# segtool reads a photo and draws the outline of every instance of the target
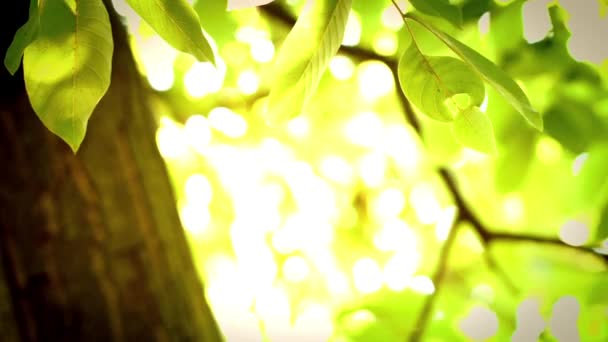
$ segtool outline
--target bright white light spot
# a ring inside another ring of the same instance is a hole
[[[299,116],[292,119],[288,122],[287,127],[288,132],[291,136],[296,138],[300,138],[300,139],[305,137],[309,134],[310,130],[310,122],[305,116]]]
[[[254,60],[261,63],[266,63],[272,61],[275,54],[275,47],[273,43],[269,39],[263,38],[253,40],[250,44],[250,52]]]
[[[549,0],[544,0],[540,1],[529,1],[524,3],[523,10],[524,34],[524,38],[530,43],[535,43],[545,38],[550,31],[552,26],[547,8]]]
[[[165,123],[161,122],[161,126],[158,130],[156,136],[157,145],[161,154],[164,158],[175,159],[184,156],[187,150],[187,144],[182,131],[176,124],[168,122],[170,121],[164,119]]]
[[[589,153],[585,152],[580,154],[574,159],[574,161],[572,167],[572,175],[577,176],[580,172],[584,164],[588,158],[589,157]]]
[[[324,158],[321,162],[320,166],[321,174],[328,179],[337,183],[345,185],[351,183],[354,176],[354,172],[351,166],[344,158],[337,156],[332,155]]]
[[[384,180],[386,169],[386,158],[382,155],[378,153],[369,153],[360,158],[357,163],[360,178],[366,186],[370,188],[374,188],[380,186]]]
[[[201,205],[197,203],[188,203],[181,208],[180,213],[180,217],[183,225],[186,230],[193,234],[199,234],[204,232],[211,220],[211,216],[207,206]]]
[[[541,136],[538,140],[536,147],[536,154],[538,159],[542,162],[546,164],[553,164],[559,161],[562,156],[562,152],[563,148],[557,141],[549,137],[545,136]]]
[[[206,149],[211,141],[212,137],[212,134],[209,122],[208,122],[207,118],[199,114],[196,114],[189,117],[185,124],[184,133],[188,142],[194,149],[200,153],[203,153]]]
[[[489,98],[487,94],[487,92],[482,103],[479,108],[480,111],[484,113],[486,113],[488,105]]]
[[[410,132],[404,125],[390,125],[383,131],[381,139],[381,148],[386,154],[393,158],[398,165],[408,171],[414,171],[418,166],[420,159],[420,151]]]
[[[184,85],[188,94],[194,98],[199,98],[205,95],[218,92],[223,87],[224,76],[222,72],[214,67],[210,62],[195,62],[192,66],[186,73],[184,77]]]
[[[478,22],[479,31],[481,35],[485,35],[489,32],[490,24],[490,13],[486,11],[480,18]]]
[[[244,94],[249,95],[254,94],[258,90],[259,84],[259,79],[257,74],[252,70],[248,70],[241,72],[239,76],[237,81],[237,85],[240,91]]]
[[[361,258],[354,263],[353,270],[353,275],[355,287],[360,293],[365,294],[373,293],[381,289],[382,285],[382,272],[377,262],[370,258]]]
[[[424,224],[434,224],[440,216],[442,209],[435,195],[434,190],[432,185],[428,183],[417,183],[412,189],[410,193],[409,200],[415,211],[418,221]]]
[[[403,25],[403,19],[401,15],[394,5],[390,5],[383,11],[381,19],[383,26],[389,29],[396,31],[400,29]],[[402,5],[399,7],[403,8],[406,6]]]
[[[452,228],[456,217],[457,210],[455,206],[450,206],[444,209],[443,209],[438,220],[437,220],[435,228],[436,236],[439,241],[443,241],[447,240],[448,235]]]
[[[512,341],[538,341],[540,335],[545,329],[546,323],[543,317],[540,313],[540,303],[538,299],[533,298],[529,298],[521,302],[516,311],[516,329],[512,336]]]
[[[295,283],[300,282],[306,279],[310,271],[308,264],[305,259],[299,256],[290,256],[283,264],[283,274],[287,280]]]
[[[351,78],[355,70],[355,66],[353,62],[349,57],[342,55],[336,55],[330,60],[329,69],[332,75],[338,80],[347,80]]]
[[[416,235],[412,229],[404,222],[397,218],[393,218],[385,223],[377,234],[375,234],[373,241],[376,248],[382,251],[395,251],[399,250],[404,251],[416,251],[417,239]]]
[[[347,138],[352,144],[365,147],[371,147],[380,141],[382,134],[383,124],[377,113],[373,112],[361,112],[353,117],[350,121],[348,121],[344,128],[344,132]]]
[[[373,201],[373,212],[379,219],[384,220],[391,218],[396,217],[400,214],[403,209],[405,205],[405,197],[402,191],[398,189],[394,188],[387,188],[380,193]]]
[[[411,280],[419,265],[419,259],[420,257],[418,253],[414,251],[403,251],[395,254],[386,264],[383,270],[384,281],[389,289],[398,292],[407,288]]]
[[[496,334],[499,323],[495,312],[487,308],[477,306],[472,309],[467,317],[460,322],[460,328],[468,337],[474,340],[487,340]]]
[[[185,185],[185,193],[187,198],[189,202],[204,205],[208,205],[212,198],[213,192],[212,187],[208,179],[204,175],[200,174],[193,174],[186,180]]]
[[[573,296],[562,296],[553,306],[552,313],[549,325],[551,334],[559,341],[571,341],[576,342],[581,341],[579,329],[578,325],[581,306],[579,303],[577,298]]]
[[[248,126],[247,122],[239,115],[235,113],[229,109],[225,107],[216,107],[210,111],[209,115],[209,119],[211,126],[215,129],[232,138],[238,138],[243,136],[247,133]]]
[[[364,99],[370,102],[375,101],[381,97],[386,95],[392,93],[394,86],[394,81],[392,72],[390,69],[385,63],[377,61],[367,61],[360,64],[357,68],[357,76],[359,91]]]
[[[392,32],[383,31],[378,33],[374,38],[373,43],[373,49],[379,54],[385,56],[391,56],[395,54],[397,50],[398,46],[398,42],[396,34]]]
[[[255,310],[265,321],[269,322],[273,319],[281,319],[289,317],[291,310],[288,294],[286,292],[283,288],[273,287],[261,290],[263,291],[255,297]]]
[[[561,228],[559,234],[561,240],[565,243],[569,245],[576,246],[583,246],[590,236],[590,232],[588,226],[583,222],[574,220],[570,220],[565,223]]]
[[[519,221],[523,218],[525,209],[523,201],[520,195],[516,193],[513,193],[508,195],[504,198],[502,208],[503,206],[503,211],[505,219],[511,223],[515,223]]]
[[[339,272],[335,272],[327,275],[327,285],[331,293],[335,295],[344,295],[348,293],[350,289],[348,278],[343,274]]]
[[[333,318],[329,309],[325,305],[317,304],[311,304],[306,307],[298,316],[295,322],[294,330],[294,337],[299,336],[298,341],[310,341],[314,340],[319,341],[326,341],[330,340],[334,330],[333,323]]]
[[[348,17],[347,23],[345,29],[342,45],[347,46],[355,46],[359,43],[361,36],[362,29],[361,25],[361,21],[358,14],[353,10],[351,10]]]
[[[171,89],[174,83],[174,73],[172,64],[159,64],[154,67],[147,70],[147,78],[150,85],[153,89],[160,92],[165,91]]]
[[[494,290],[489,285],[485,284],[480,284],[476,286],[472,289],[471,297],[474,299],[483,301],[487,303],[493,302],[494,298]]]
[[[433,281],[427,276],[421,275],[417,275],[412,278],[410,282],[409,286],[412,290],[421,294],[428,295],[435,293],[435,287]]]

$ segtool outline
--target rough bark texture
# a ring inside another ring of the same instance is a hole
[[[87,137],[76,156],[67,145],[45,128],[32,110],[25,92],[22,73],[12,77],[2,68],[0,106],[0,260],[0,341],[217,341],[221,339],[198,279],[180,223],[166,169],[155,145],[155,122],[146,102],[146,95],[127,43],[125,32],[111,8],[115,49],[111,87],[90,119]],[[11,35],[27,18],[27,1],[18,1],[3,6],[0,16],[2,56],[12,39]]]

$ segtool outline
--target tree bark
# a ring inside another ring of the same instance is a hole
[[[136,69],[123,26],[107,0],[106,2],[113,25],[114,51],[111,88],[93,113],[85,140],[77,154],[73,154],[68,146],[44,127],[31,108],[25,90],[22,73],[11,77],[3,67],[0,77],[2,89],[0,99],[0,273],[0,341],[218,341],[222,339],[201,287],[177,213],[174,197],[166,169],[155,145],[155,121],[147,103],[147,94]],[[2,53],[6,50],[16,29],[27,20],[27,0],[3,6],[0,16]]]

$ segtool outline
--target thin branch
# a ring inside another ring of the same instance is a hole
[[[433,310],[432,310],[447,270],[447,263],[457,235],[459,223],[469,223],[477,234],[486,249],[493,243],[502,241],[521,242],[527,242],[557,246],[600,258],[608,267],[608,255],[598,254],[588,246],[577,247],[565,244],[560,239],[534,235],[494,231],[488,228],[473,211],[466,201],[454,178],[448,170],[442,168],[437,172],[451,194],[458,209],[458,214],[455,227],[450,232],[440,252],[437,267],[432,277],[435,287],[435,292],[426,298],[413,330],[408,339],[413,342],[421,340]],[[392,71],[396,88],[396,94],[401,105],[406,120],[414,129],[419,136],[423,137],[423,129],[409,101],[399,87],[398,70],[398,61],[392,58],[380,55],[371,50],[357,46],[341,46],[338,52],[357,60],[376,60],[387,64]],[[275,3],[260,7],[261,12],[289,27],[295,25],[295,19],[281,6]],[[488,265],[511,291],[515,293],[519,291],[504,271],[500,269],[490,253],[485,252],[486,260]],[[391,0],[403,17],[404,14],[394,0]]]

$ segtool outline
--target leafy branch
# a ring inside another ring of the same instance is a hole
[[[581,253],[599,258],[608,267],[608,255],[597,254],[590,246],[574,246],[565,244],[557,238],[530,234],[512,233],[490,229],[479,217],[467,202],[463,193],[458,186],[454,175],[448,169],[442,168],[437,172],[450,193],[457,208],[458,213],[453,227],[450,231],[439,254],[438,263],[435,271],[431,278],[436,288],[435,292],[426,299],[415,324],[416,328],[409,337],[409,341],[419,341],[430,318],[439,292],[448,269],[447,264],[459,230],[465,222],[470,224],[478,236],[486,251],[495,242],[535,243],[543,245],[550,245]],[[369,49],[358,46],[341,46],[338,52],[357,60],[375,60],[385,63],[392,71],[395,83],[399,84],[399,62],[392,58],[380,55]],[[396,95],[399,101],[406,120],[419,136],[423,137],[423,129],[414,111],[411,103],[400,89],[396,89]],[[295,25],[295,20],[282,6],[275,4],[258,7],[261,12],[287,26]],[[502,281],[515,293],[519,291],[506,274],[500,269],[491,255],[486,252],[485,256],[487,264]],[[528,121],[535,122],[537,127],[539,122],[535,121],[535,114],[529,113]],[[395,1],[391,0],[405,19],[408,15],[402,13]],[[523,111],[530,109],[526,106],[519,108]],[[499,74],[499,79],[504,75]]]

